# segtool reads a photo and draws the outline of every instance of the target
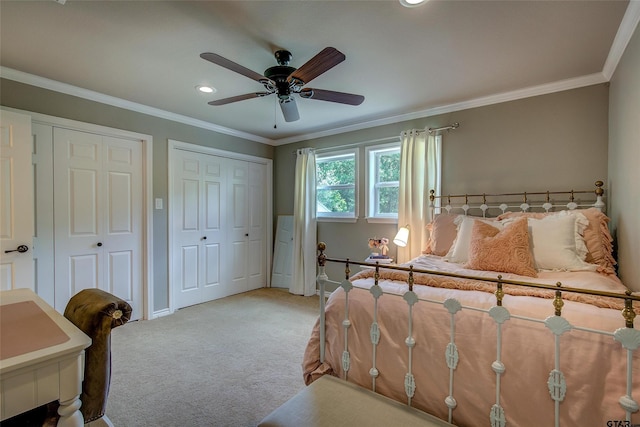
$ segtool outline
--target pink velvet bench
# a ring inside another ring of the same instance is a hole
[[[355,426],[380,427],[396,426],[411,427],[452,427],[453,425],[413,408],[371,391],[329,375],[325,375],[317,380],[294,396],[266,417],[260,422],[259,427],[351,427]]]

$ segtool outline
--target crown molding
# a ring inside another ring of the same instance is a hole
[[[490,105],[558,92],[608,82],[603,73],[595,73],[590,75],[555,82],[492,95],[488,96],[413,112],[355,124],[320,132],[275,140],[275,145],[282,145],[290,143],[313,139],[380,126],[447,113]]]
[[[274,144],[273,140],[237,130],[221,126],[208,122],[130,101],[60,82],[6,67],[0,66],[0,76],[7,79],[93,101],[165,119],[220,133],[270,145]]]
[[[608,81],[611,79],[624,52],[634,32],[640,21],[640,0],[630,0],[627,9],[619,27],[608,56],[603,68],[603,74]]]

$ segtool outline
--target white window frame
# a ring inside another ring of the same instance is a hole
[[[367,146],[365,150],[366,152],[366,196],[367,216],[366,218],[368,223],[397,223],[398,219],[398,214],[377,214],[375,205],[377,200],[375,195],[377,183],[377,171],[375,167],[376,162],[375,157],[380,153],[392,151],[396,151],[400,152],[401,144],[399,139],[393,142],[382,144]]]
[[[356,222],[359,214],[359,173],[360,169],[359,156],[359,151],[356,147],[351,149],[341,149],[337,150],[316,152],[316,165],[322,162],[324,159],[335,158],[353,155],[355,163],[354,174],[354,184],[353,184],[355,203],[353,213],[322,212],[318,212],[316,207],[317,220],[321,222]],[[343,185],[341,186],[331,186],[326,188],[332,189],[345,188],[351,188],[351,185]],[[319,189],[318,185],[315,189]]]

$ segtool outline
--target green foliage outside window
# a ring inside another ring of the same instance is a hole
[[[399,182],[400,160],[400,153],[398,149],[394,151],[377,153],[376,157],[376,181],[375,188],[376,214],[398,214]]]
[[[355,213],[355,159],[353,155],[349,155],[325,160],[318,160],[316,169],[318,212],[351,213]]]

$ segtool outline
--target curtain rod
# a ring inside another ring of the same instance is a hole
[[[459,127],[459,123],[457,122],[453,123],[453,124],[441,127],[435,128],[429,128],[426,130],[430,133],[446,130],[453,130],[458,128]]]
[[[368,145],[372,145],[384,143],[389,142],[399,141],[399,136],[393,136],[391,137],[386,137],[377,139],[358,142],[334,146],[317,148],[311,147],[318,153],[343,149],[353,148]],[[298,149],[292,151],[292,154],[297,154]]]

